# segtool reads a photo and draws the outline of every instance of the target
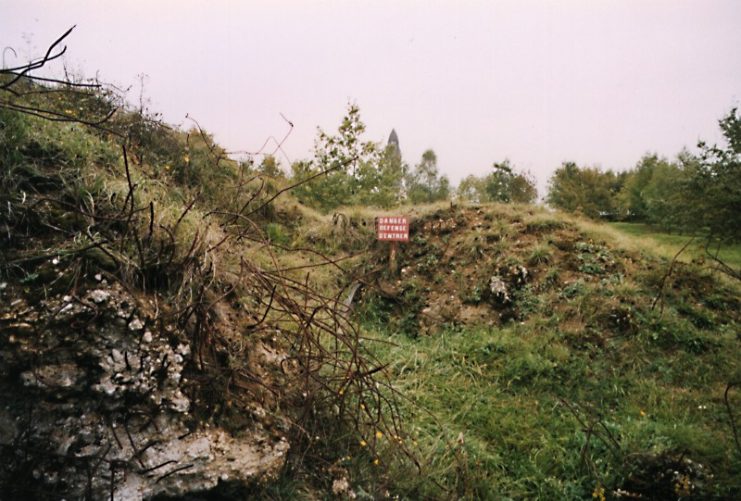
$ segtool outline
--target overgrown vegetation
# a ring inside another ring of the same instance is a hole
[[[407,201],[414,203],[428,203],[446,199],[449,195],[449,183],[447,177],[439,175],[436,154],[431,150],[425,151],[420,162],[412,169],[403,161],[397,139],[385,146],[361,139],[366,127],[360,117],[358,105],[350,104],[336,135],[331,135],[320,129],[315,144],[314,159],[296,162],[291,167],[291,176],[294,182],[313,178],[312,182],[297,186],[293,193],[300,202],[323,211],[328,211],[343,206],[371,206],[386,208],[399,205]]]
[[[738,215],[741,211],[741,118],[735,107],[719,122],[726,144],[710,146],[703,142],[699,144],[700,152],[697,156],[683,150],[673,162],[653,154],[645,155],[632,170],[616,173],[610,170],[604,171],[596,168],[580,167],[572,162],[567,162],[557,169],[549,182],[548,203],[554,207],[596,218],[646,223],[664,231],[699,237],[707,248],[706,257],[715,260],[727,274],[739,278],[739,270],[718,259],[714,249],[741,241],[741,229]]]
[[[376,435],[398,436],[402,433],[394,400],[395,391],[332,291],[320,288],[305,275],[306,269],[343,268],[335,260],[313,250],[290,248],[302,213],[295,203],[278,200],[289,186],[280,180],[266,180],[251,162],[234,162],[198,123],[189,131],[176,130],[141,109],[133,109],[93,85],[78,90],[66,82],[37,83],[23,70],[1,74],[0,89],[13,96],[0,106],[0,228],[0,290],[12,295],[11,302],[43,309],[44,300],[51,295],[75,297],[105,281],[118,283],[152,313],[147,321],[171,335],[171,344],[187,340],[193,357],[185,361],[191,401],[192,430],[216,425],[237,436],[252,423],[288,438],[293,452],[288,464],[300,469],[321,457],[327,444],[338,441],[356,444],[362,439],[371,455],[376,449]],[[33,431],[33,420],[0,445],[3,491],[46,499],[54,496],[47,484],[35,484],[21,457],[57,453],[23,442]],[[85,465],[96,483],[99,468],[115,462],[121,475],[129,468],[140,470],[142,450],[128,460],[106,457],[116,448],[110,447],[99,456],[57,457]],[[3,318],[0,328],[2,346],[14,343],[15,324]],[[90,106],[116,110],[93,124],[86,113]],[[2,370],[3,383],[14,384],[19,376]],[[59,120],[53,120],[58,106],[70,107]],[[257,355],[271,354],[273,367]],[[110,415],[112,424],[129,417]],[[291,259],[300,261],[296,268],[289,265]],[[117,479],[111,474],[111,490]]]
[[[401,158],[397,140],[384,148],[361,139],[364,129],[357,106],[350,106],[336,136],[320,131],[313,160],[296,163],[287,177],[273,156],[236,162],[194,121],[192,130],[181,131],[95,87],[58,88],[5,74],[1,85],[13,84],[12,106],[0,103],[0,286],[39,304],[51,294],[76,294],[98,283],[97,275],[120,284],[155,311],[155,320],[194,346],[186,368],[195,407],[193,425],[221,426],[238,437],[257,422],[290,437],[292,452],[280,478],[244,489],[224,484],[216,495],[286,499],[330,497],[433,499],[600,499],[624,497],[662,499],[733,499],[741,496],[741,450],[738,446],[741,302],[737,283],[723,279],[703,259],[679,259],[680,241],[659,248],[581,218],[517,203],[535,199],[534,181],[503,161],[485,178],[467,178],[458,196],[477,204],[400,206],[446,200],[450,188],[431,149],[411,171]],[[703,158],[683,157],[681,167],[649,156],[633,172],[612,175],[566,163],[557,173],[548,198],[552,204],[597,218],[619,212],[663,226],[695,232],[724,243],[737,238],[738,117],[735,111],[722,122],[729,148],[705,148]],[[388,271],[388,248],[373,239],[375,210],[364,206],[384,207],[411,217],[411,240],[400,249],[398,274]],[[672,223],[685,189],[693,211]],[[258,356],[280,361],[271,370],[255,369]],[[353,313],[344,304],[351,288],[357,292]],[[1,342],[11,342],[4,324],[0,324]],[[733,265],[732,254],[715,256]]]
[[[402,409],[423,464],[422,478],[402,466],[395,466],[395,492],[407,498],[530,499],[576,499],[642,496],[653,499],[730,499],[739,496],[741,453],[734,444],[733,416],[738,416],[738,402],[728,409],[723,393],[739,376],[739,292],[737,286],[723,282],[701,263],[671,263],[641,246],[621,248],[618,241],[594,232],[596,225],[523,207],[496,205],[472,209],[439,210],[420,216],[414,227],[414,237],[401,257],[401,282],[393,289],[367,290],[359,314],[367,331],[393,344],[379,345],[378,355],[390,365],[397,385],[406,398]],[[433,267],[427,266],[430,255],[437,256]]]
[[[483,177],[478,177],[470,175],[463,179],[457,187],[457,197],[461,200],[475,203],[496,202],[507,203],[511,202],[518,203],[535,203],[537,196],[534,177],[528,172],[522,173],[516,172],[508,160],[493,164],[493,172]]]

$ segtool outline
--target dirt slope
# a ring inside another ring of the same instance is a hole
[[[598,239],[575,222],[536,208],[492,205],[480,207],[451,207],[418,217],[412,223],[409,244],[401,244],[399,276],[381,276],[377,288],[368,289],[366,299],[380,298],[392,327],[416,336],[431,333],[447,325],[501,325],[510,321],[523,321],[535,313],[560,314],[563,328],[576,334],[592,332],[600,336],[630,332],[637,328],[636,316],[649,310],[662,310],[667,303],[677,308],[678,313],[696,324],[722,325],[739,320],[739,298],[735,289],[711,276],[701,268],[679,263],[667,277],[668,264],[650,255],[618,248],[613,242]],[[380,266],[386,260],[385,249],[379,246],[375,260]],[[588,290],[599,294],[595,300],[585,297]],[[584,297],[577,306],[572,300],[578,297]]]

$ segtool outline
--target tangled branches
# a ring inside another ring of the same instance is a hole
[[[113,143],[110,136],[96,137],[101,151],[93,155],[71,155],[63,143],[45,144],[23,132],[37,119],[84,124],[100,131],[116,110],[112,108],[99,117],[57,111],[50,96],[74,99],[90,95],[91,102],[106,103],[97,84],[76,84],[62,80],[36,78],[31,73],[65,53],[59,46],[72,30],[67,31],[38,62],[3,70],[0,90],[12,97],[0,101],[0,109],[19,133],[0,138],[0,151],[8,161],[8,169],[0,176],[3,234],[0,243],[0,275],[19,284],[45,279],[51,262],[66,269],[39,293],[76,293],[90,287],[91,277],[101,274],[152,305],[154,322],[175,326],[193,349],[186,367],[190,379],[198,383],[192,389],[196,412],[203,420],[213,420],[228,403],[243,411],[258,399],[284,414],[291,425],[293,450],[302,455],[310,452],[317,436],[335,436],[341,430],[373,453],[383,436],[405,453],[395,391],[381,363],[373,357],[341,298],[342,290],[334,294],[312,286],[309,276],[313,269],[326,266],[337,270],[348,285],[355,278],[339,263],[353,256],[332,258],[309,248],[296,249],[273,242],[264,231],[267,211],[279,197],[314,177],[269,192],[263,179],[245,163],[236,163],[196,124],[198,132],[185,135],[147,119],[143,129],[132,114],[129,130],[147,129],[153,145],[165,135],[169,141],[161,153],[153,154],[149,144],[136,143],[132,134],[115,134],[123,144]],[[258,370],[251,359],[259,344],[274,338],[278,371]],[[286,266],[283,257],[300,254],[301,266]],[[66,131],[77,145],[86,131]],[[261,256],[260,260],[246,257],[248,250]],[[171,157],[180,161],[169,170]],[[35,103],[30,107],[13,100]]]
[[[282,194],[303,183],[310,182],[310,178],[282,188],[273,193],[263,193],[265,184],[258,176],[248,176],[241,169],[235,194],[229,207],[213,209],[207,216],[217,218],[223,237],[207,249],[214,254],[233,248],[236,242],[249,242],[268,257],[268,267],[240,256],[237,273],[233,274],[228,288],[209,303],[191,304],[187,309],[203,319],[196,323],[203,327],[218,303],[238,296],[253,298],[253,320],[244,326],[245,334],[253,338],[281,336],[286,354],[279,360],[283,378],[270,380],[261,378],[246,367],[233,367],[226,379],[237,386],[240,379],[246,383],[257,381],[260,386],[292,403],[295,411],[292,416],[294,427],[304,440],[306,453],[317,436],[329,436],[337,433],[337,422],[345,423],[359,441],[374,451],[380,436],[390,437],[403,452],[401,423],[395,401],[395,391],[382,365],[363,344],[368,342],[349,318],[349,311],[341,298],[343,289],[331,296],[313,287],[309,279],[312,269],[331,267],[338,271],[349,286],[353,281],[352,274],[338,263],[354,256],[330,257],[312,249],[286,247],[272,242],[254,218]],[[286,267],[281,264],[281,255],[308,254],[314,257],[314,263],[296,267]],[[213,162],[217,166],[222,157],[214,153]],[[204,332],[197,337],[205,341],[209,336]]]
[[[59,78],[36,76],[33,72],[45,68],[47,64],[61,58],[66,52],[67,46],[60,46],[76,27],[72,26],[49,46],[44,56],[17,66],[0,69],[0,110],[5,109],[55,122],[77,123],[118,135],[120,134],[104,126],[116,112],[118,108],[111,103],[113,95],[98,82],[76,82],[67,77]],[[80,97],[98,97],[88,101],[89,105],[82,113],[65,105],[69,96],[75,96],[80,103]],[[60,99],[38,99],[54,95]],[[102,95],[106,99],[99,99]]]
[[[343,439],[364,448],[377,462],[382,441],[410,457],[405,448],[396,392],[382,364],[366,346],[369,342],[353,323],[339,291],[318,290],[309,277],[317,268],[331,267],[348,286],[356,278],[345,264],[353,255],[331,257],[311,248],[295,248],[272,241],[266,231],[279,198],[295,188],[358,160],[353,157],[290,185],[274,186],[251,168],[251,162],[235,162],[198,124],[187,134],[166,126],[154,117],[121,108],[120,97],[97,83],[37,76],[35,72],[60,59],[73,26],[51,44],[42,58],[0,71],[0,158],[8,167],[0,175],[0,277],[13,284],[35,284],[31,296],[86,297],[101,275],[147,307],[149,324],[163,326],[162,337],[187,341],[190,351],[181,367],[191,384],[183,388],[193,405],[194,427],[210,422],[231,430],[226,413],[250,415],[256,405],[280,417],[296,460],[321,457],[317,438]],[[136,471],[164,482],[187,472],[191,463],[167,461],[148,471],[142,458],[153,456],[153,440],[130,435],[125,417],[123,427],[130,440],[99,450],[88,465],[90,479],[108,466],[111,493],[126,471]],[[293,129],[293,123],[283,117],[289,127],[280,141],[273,139],[276,154]],[[255,361],[260,352],[270,353],[270,364]],[[32,431],[36,419],[32,413],[26,428]],[[154,419],[146,414],[142,427]]]

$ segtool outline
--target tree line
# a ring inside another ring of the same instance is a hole
[[[672,160],[648,153],[631,170],[620,172],[576,165],[572,162],[564,162],[550,178],[546,200],[551,207],[595,218],[648,223],[664,230],[698,234],[722,241],[741,241],[741,117],[735,107],[719,121],[726,144],[721,146],[700,142],[698,155],[683,150]]]
[[[741,240],[741,117],[735,107],[719,121],[726,144],[721,146],[700,143],[697,155],[683,150],[673,160],[647,153],[632,169],[619,172],[565,161],[549,179],[545,200],[551,207],[597,219],[644,222],[665,230],[698,233],[725,241]],[[535,179],[530,173],[517,170],[508,160],[493,163],[491,171],[483,176],[468,175],[454,190],[447,177],[441,174],[435,152],[429,148],[412,167],[403,159],[397,141],[382,145],[362,138],[366,128],[357,105],[350,103],[336,133],[329,133],[319,128],[312,158],[292,163],[289,174],[283,171],[274,157],[268,156],[256,168],[260,173],[276,178],[285,178],[298,185],[293,191],[300,203],[329,212],[341,206],[366,205],[387,208],[406,203],[429,203],[453,198],[474,203],[496,202],[505,203],[534,203],[538,196]]]
[[[416,204],[437,202],[455,197],[475,202],[492,201],[530,203],[536,201],[535,179],[530,175],[517,172],[508,161],[494,164],[492,173],[482,177],[468,176],[454,193],[448,178],[440,173],[437,156],[432,149],[426,150],[415,165],[411,166],[403,159],[397,142],[390,142],[386,146],[362,139],[365,128],[357,105],[350,104],[335,135],[319,128],[312,158],[295,162],[290,167],[289,180],[297,185],[292,192],[301,203],[323,211],[329,211],[341,206],[366,205],[387,208],[406,203]],[[275,158],[268,155],[256,169],[261,173],[272,178],[286,177]],[[300,183],[309,178],[312,182]]]

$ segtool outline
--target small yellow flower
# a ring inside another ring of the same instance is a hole
[[[690,495],[692,490],[692,485],[688,476],[683,474],[677,478],[675,483],[674,488],[676,494],[681,497],[685,497]]]
[[[344,393],[344,390],[342,389],[341,388],[338,392],[338,393],[341,397]]]
[[[381,439],[383,437],[383,433],[380,431],[376,431],[375,435],[377,439]]]
[[[365,447],[367,446],[367,442],[366,441],[361,439],[359,443],[361,447]]]
[[[592,498],[596,499],[599,501],[605,501],[605,488],[598,484],[595,488],[592,494]]]
[[[380,463],[380,462],[379,458],[375,458],[373,461],[374,466],[375,465],[379,465]]]
[[[641,417],[645,417],[647,415],[645,411],[642,408],[640,411],[640,415]]]

